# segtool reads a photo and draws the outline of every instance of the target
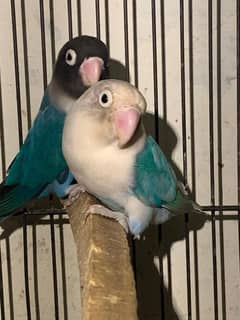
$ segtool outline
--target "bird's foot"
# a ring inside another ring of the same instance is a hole
[[[67,188],[66,193],[68,195],[68,199],[65,201],[64,206],[66,208],[72,205],[74,201],[75,201],[79,198],[80,194],[86,191],[85,187],[83,185],[79,184],[75,184],[71,185]]]
[[[183,182],[178,181],[178,183],[177,183],[179,188],[185,196],[189,196],[190,190],[189,186],[186,184],[181,183]]]
[[[128,233],[128,221],[127,217],[124,213],[116,211],[113,211],[101,205],[97,204],[93,205],[92,204],[86,212],[86,220],[89,214],[96,214],[101,215],[105,217],[110,218],[115,220],[122,226],[126,233]]]
[[[140,221],[133,219],[130,216],[129,221],[129,228],[134,239],[140,240],[141,238],[142,229],[142,225],[141,221]]]

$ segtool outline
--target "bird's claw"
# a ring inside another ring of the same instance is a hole
[[[90,214],[96,214],[112,219],[116,220],[123,228],[126,233],[128,233],[129,228],[128,227],[128,222],[127,217],[124,213],[116,211],[113,211],[107,208],[102,205],[97,204],[91,205],[85,214],[85,222]]]
[[[83,185],[79,184],[73,184],[67,188],[66,193],[68,195],[68,199],[66,200],[64,204],[64,208],[66,208],[70,206],[79,198],[80,194],[86,191],[85,187]]]
[[[136,240],[140,240],[141,239],[141,235],[139,234],[137,235],[136,235],[133,237],[135,241]]]

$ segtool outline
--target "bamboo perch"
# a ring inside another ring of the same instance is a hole
[[[68,208],[68,212],[72,230],[76,245],[80,272],[82,320],[123,320],[121,319],[133,320],[137,320],[137,303],[134,279],[130,259],[130,255],[128,243],[126,235],[123,229],[116,221],[96,215],[90,215],[86,218],[85,212],[91,204],[97,203],[96,199],[84,192],[78,200],[73,203],[71,207]]]

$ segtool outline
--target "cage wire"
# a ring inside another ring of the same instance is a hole
[[[1,171],[3,179],[8,166],[21,145],[39,107],[40,100],[50,78],[58,50],[69,39],[77,35],[86,34],[96,36],[105,42],[111,54],[110,76],[128,80],[141,90],[148,102],[148,112],[145,118],[146,128],[156,139],[197,202],[203,205],[210,218],[210,222],[204,218],[186,214],[156,228],[150,227],[141,240],[133,242],[133,250],[140,319],[205,319],[239,319],[240,313],[239,306],[240,286],[239,279],[240,257],[240,143],[239,135],[240,115],[240,37],[240,0],[204,1],[104,0],[80,1],[62,0],[57,2],[52,0],[26,1],[2,0],[0,8],[0,117]],[[48,209],[30,209],[2,224],[0,248],[0,319],[78,319],[80,312],[79,300],[78,273],[73,240],[66,213],[53,202]]]

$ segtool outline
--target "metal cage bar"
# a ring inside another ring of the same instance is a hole
[[[31,103],[30,92],[29,73],[28,53],[27,34],[26,18],[25,7],[25,1],[23,0],[21,3],[21,8],[22,12],[21,13],[22,19],[22,23],[23,43],[24,59],[24,63],[25,69],[24,67],[25,73],[25,84],[26,98],[27,118],[28,129],[30,129],[32,121],[31,116]]]
[[[50,224],[51,240],[52,258],[52,270],[53,280],[54,298],[55,317],[57,319],[59,319],[59,309],[58,290],[58,279],[57,274],[56,255],[56,247],[55,238],[54,219],[54,215],[50,215]]]
[[[0,74],[0,138],[1,150],[1,154],[2,172],[2,176],[5,177],[6,171],[6,163],[5,146],[5,142],[4,127],[3,112],[2,95],[1,77],[1,72]]]
[[[237,65],[237,88],[240,88],[240,0],[237,0],[236,3],[237,23],[236,21],[236,35],[237,33],[236,39],[237,57],[236,55]],[[238,205],[240,205],[240,137],[240,93],[238,89],[237,91],[237,131],[238,139],[237,146],[238,156],[237,160],[238,170]],[[238,235],[239,235],[238,239],[239,255],[239,271],[240,269],[240,208],[238,208],[238,219],[239,217],[238,224]]]
[[[222,77],[221,64],[222,55],[221,50],[221,15],[222,7],[221,9],[222,4],[221,0],[217,2],[217,9],[216,7],[217,15],[217,45],[216,43],[217,51],[217,71],[216,69],[217,75],[217,109],[218,113],[217,117],[218,129],[218,159],[219,167],[218,165],[219,191],[218,189],[219,204],[222,205],[223,203],[223,182],[222,167],[223,159],[222,144],[223,146],[222,137],[222,80],[221,82]],[[224,242],[224,235],[223,220],[219,221],[220,245],[220,265],[221,283],[222,289],[221,287],[222,297],[221,302],[222,316],[225,320],[227,316],[226,311],[226,297],[225,274],[225,265]],[[223,212],[219,210],[219,215],[222,216]]]
[[[68,17],[68,23],[69,35],[69,39],[72,39],[73,37],[73,32],[72,17],[72,7],[71,0],[69,0],[67,1]]]
[[[96,36],[99,40],[100,38],[101,33],[100,26],[100,7],[99,0],[95,0],[95,4],[96,16]]]
[[[109,16],[109,1],[107,0],[105,0],[105,20],[106,36],[106,45],[109,50],[109,55],[110,53],[110,37]]]
[[[157,40],[157,36],[156,31],[157,33],[156,18],[156,0],[151,0],[151,15],[152,21],[151,26],[152,30],[152,53],[153,69],[152,74],[153,72],[153,87],[154,109],[154,137],[159,144],[159,135],[160,131],[159,124],[159,110],[158,79],[158,63]],[[165,308],[165,303],[163,277],[164,279],[163,264],[163,258],[161,252],[162,228],[160,224],[158,227],[159,252],[158,257],[160,277],[160,311],[164,320]]]
[[[163,116],[163,120],[166,121],[167,115],[167,91],[166,68],[166,50],[165,27],[165,0],[160,0],[160,14],[161,36],[161,57],[162,79],[162,100]],[[163,320],[165,316],[164,314],[165,309],[164,305],[165,301],[164,296],[164,280],[163,265],[162,242],[162,229],[161,224],[158,228],[158,238],[160,250],[159,251],[159,263],[160,285],[160,299],[161,299],[160,303],[161,307],[160,308],[160,313]],[[171,264],[171,257],[169,252],[168,257],[169,285],[171,291],[172,289],[172,282],[170,266]],[[172,292],[170,292],[170,301],[172,305]]]
[[[179,26],[180,34],[180,55],[181,77],[181,97],[182,119],[182,141],[183,163],[183,174],[184,184],[187,185],[187,175],[188,171],[187,162],[187,156],[186,125],[186,90],[185,85],[186,81],[185,68],[185,52],[184,54],[185,46],[185,38],[184,34],[185,32],[184,9],[184,1],[182,0],[180,2],[180,28]],[[188,217],[188,213],[185,213],[185,236],[186,248],[185,253],[186,251],[186,262],[187,284],[187,302],[188,318],[192,318],[192,312],[191,291],[191,287],[190,264],[190,253],[189,236]]]
[[[39,320],[40,318],[40,301],[39,294],[38,275],[38,271],[39,273],[38,266],[38,254],[37,235],[37,229],[35,224],[33,224],[32,227],[32,231],[33,245],[32,249],[33,257],[33,267],[35,271],[33,276],[34,286],[34,294],[35,312],[35,316],[36,320]]]
[[[27,215],[25,214],[23,214],[23,247],[24,265],[24,271],[25,277],[24,275],[25,285],[25,294],[26,304],[27,316],[28,320],[32,320],[31,311],[30,292],[29,289],[29,278],[28,276],[29,272],[28,265],[29,261],[28,256],[28,246],[27,227]]]
[[[0,245],[0,309],[1,319],[4,319],[5,317],[5,310],[4,299],[3,278],[2,261],[2,257],[1,242]]]
[[[191,127],[190,125],[191,145],[191,174],[192,180],[191,187],[192,193],[194,200],[196,197],[196,175],[195,160],[196,162],[195,155],[195,139],[194,110],[194,72],[193,49],[193,5],[192,0],[188,0],[188,23],[189,33],[188,37],[189,55],[189,62],[188,60],[189,68],[189,97],[190,115],[190,119]],[[195,310],[196,320],[200,320],[200,309],[199,286],[199,281],[198,258],[197,232],[195,229],[193,232],[193,243],[194,251],[193,255],[194,267],[194,272],[195,278],[194,276],[195,293],[194,291],[195,297],[195,304],[193,307]]]
[[[134,83],[137,88],[138,88],[138,81],[139,83],[138,74],[138,48],[137,31],[137,13],[136,0],[132,0],[133,14],[132,18],[133,24],[133,39],[134,63]]]
[[[41,39],[42,57],[42,61],[43,79],[43,83],[44,91],[47,87],[47,71],[46,52],[46,46],[45,33],[45,29],[44,8],[44,4],[43,0],[41,0],[39,1],[40,11],[40,19],[41,35]],[[50,2],[51,4],[51,1]],[[50,11],[51,13],[51,10]]]
[[[218,296],[217,267],[216,244],[216,236],[215,211],[214,207],[215,203],[215,189],[214,166],[214,131],[213,133],[214,128],[213,107],[213,33],[212,35],[213,29],[212,22],[213,6],[212,1],[210,0],[208,3],[208,54],[209,62],[208,66],[209,70],[209,132],[210,154],[210,182],[211,202],[213,206],[211,213],[212,215],[212,251],[213,273],[213,280],[214,300],[214,304],[215,320],[217,320],[219,311],[218,308]]]
[[[18,50],[17,33],[16,20],[16,16],[15,1],[11,0],[11,9],[12,25],[13,43],[14,55],[15,75],[16,89],[17,107],[18,125],[19,143],[19,147],[22,145],[23,141],[23,132],[22,123],[21,104],[20,85],[19,67]]]
[[[54,67],[56,60],[56,56],[55,39],[55,26],[54,9],[54,4],[53,0],[50,0],[49,2],[50,20],[50,26],[51,36],[50,34],[51,40],[51,50],[52,62],[52,66]],[[69,38],[71,34],[70,35],[71,29],[71,25],[70,25],[69,26]],[[68,12],[68,14],[71,9],[67,9],[69,10]],[[43,71],[46,72],[46,71],[47,70]],[[69,25],[70,23],[69,21]],[[44,37],[44,34],[43,35]]]
[[[0,134],[1,154],[2,172],[2,176],[5,177],[6,171],[6,164],[5,147],[4,130],[3,113],[2,94],[1,76],[1,72],[0,74]],[[4,296],[3,276],[2,263],[2,258],[1,241],[0,243],[0,304],[1,318],[4,319],[5,315]]]
[[[81,17],[81,0],[78,0],[77,3],[77,19],[78,31],[78,35],[81,35],[82,33]]]

